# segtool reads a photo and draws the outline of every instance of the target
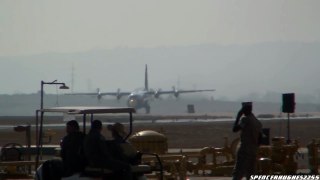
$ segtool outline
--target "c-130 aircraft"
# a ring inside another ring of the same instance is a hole
[[[114,96],[119,100],[124,96],[127,96],[127,106],[130,107],[134,108],[137,110],[143,108],[145,108],[146,114],[150,113],[150,107],[149,100],[153,98],[159,99],[160,95],[167,94],[172,94],[177,98],[178,98],[180,94],[185,93],[204,92],[215,91],[215,89],[192,90],[179,90],[175,88],[174,86],[172,90],[170,90],[164,91],[160,89],[157,90],[149,89],[148,84],[148,72],[147,63],[145,66],[145,79],[144,88],[142,89],[136,90],[132,92],[121,92],[119,88],[116,92],[100,92],[99,88],[98,87],[97,92],[93,93],[70,93],[67,95],[93,95],[97,96],[98,100],[101,100],[102,96],[107,96],[105,95]]]

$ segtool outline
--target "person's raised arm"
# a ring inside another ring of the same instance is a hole
[[[236,119],[233,126],[233,132],[238,132],[241,128],[241,126],[239,124],[240,119],[243,114],[243,109],[241,108],[238,113],[236,117]]]

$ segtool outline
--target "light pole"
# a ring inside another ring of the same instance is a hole
[[[61,89],[69,89],[69,87],[64,84],[66,83],[57,82],[57,80],[55,80],[51,82],[47,82],[41,81],[41,87],[40,94],[41,92],[41,97],[40,102],[41,100],[40,105],[40,110],[44,109],[43,108],[43,101],[44,91],[43,89],[45,84],[51,84],[51,85],[53,84],[58,85],[62,85],[58,88]]]
[[[47,82],[41,81],[41,85],[40,94],[41,95],[40,100],[40,126],[42,126],[43,122],[43,116],[44,112],[42,111],[43,109],[43,102],[44,90],[44,86],[45,84],[54,85],[62,85],[58,88],[61,89],[69,89],[69,87],[64,84],[66,83],[58,82],[55,80],[51,82]],[[37,149],[36,165],[36,169],[39,162],[40,149],[40,145],[42,148],[42,128],[40,128],[40,132],[39,133],[38,124],[38,113],[39,111],[37,109],[36,127],[36,131]]]

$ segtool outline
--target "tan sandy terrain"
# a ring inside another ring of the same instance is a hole
[[[169,148],[201,148],[207,146],[222,147],[225,141],[224,137],[229,137],[229,143],[240,135],[231,132],[232,121],[220,122],[199,122],[195,121],[189,122],[173,122],[151,123],[150,121],[146,123],[133,123],[133,132],[138,132],[144,130],[154,130],[163,133],[168,139]],[[304,146],[314,138],[320,138],[320,118],[306,118],[301,120],[290,120],[290,135],[291,139],[298,139],[301,145]],[[0,130],[0,146],[3,146],[4,144],[13,142],[22,144],[26,143],[26,132],[14,132],[12,126],[25,125],[28,123],[34,124],[34,117],[16,117],[16,120],[12,120],[8,121],[4,120],[0,121],[2,127]],[[283,120],[262,120],[262,123],[265,128],[270,128],[270,137],[279,136],[283,136],[287,138],[287,119]],[[54,132],[51,142],[53,144],[59,144],[60,139],[65,135],[64,125],[59,127],[45,127],[44,131],[49,131]],[[32,126],[32,144],[35,144],[35,128]],[[106,137],[111,137],[105,127],[104,133]],[[47,137],[44,141],[50,140]],[[58,121],[59,124],[65,122]],[[57,121],[49,121],[52,123]],[[10,127],[4,127],[2,126],[9,126]],[[127,123],[125,127],[128,127]]]

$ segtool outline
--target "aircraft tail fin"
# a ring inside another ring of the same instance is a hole
[[[149,90],[148,85],[148,74],[147,63],[145,66],[145,90],[148,91]]]

